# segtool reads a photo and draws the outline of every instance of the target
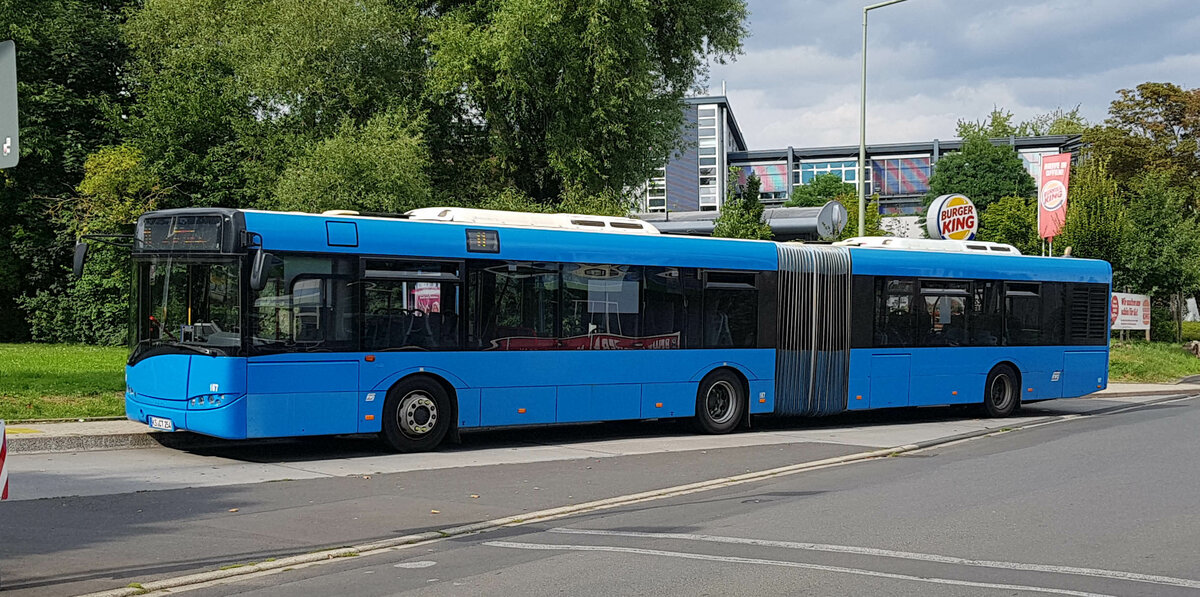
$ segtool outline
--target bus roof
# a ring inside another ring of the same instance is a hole
[[[561,230],[414,220],[385,217],[291,213],[245,210],[246,230],[262,234],[264,249],[280,251],[332,252],[375,255],[420,256],[456,259],[483,258],[525,261],[559,261],[583,263],[619,263],[666,266],[751,270],[776,270],[778,261],[774,242],[646,234],[626,234],[597,231]],[[467,230],[496,230],[499,245],[488,251],[469,251]]]

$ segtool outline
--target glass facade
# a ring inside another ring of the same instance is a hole
[[[857,160],[838,160],[836,161],[807,161],[798,165],[793,172],[793,184],[809,184],[816,175],[833,173],[840,176],[844,182],[855,183],[857,178]]]
[[[738,180],[739,186],[744,186],[752,173],[760,179],[760,198],[763,202],[776,203],[784,201],[787,197],[788,167],[786,163],[777,164],[748,165],[739,167]]]
[[[887,197],[923,195],[929,191],[929,180],[932,168],[931,156],[911,156],[909,157],[895,157],[872,159],[872,191],[882,198]]]
[[[720,166],[722,149],[718,141],[720,133],[720,108],[716,105],[702,105],[698,107],[697,136],[699,164],[698,168],[699,186],[699,207],[700,211],[717,210],[720,204]]]

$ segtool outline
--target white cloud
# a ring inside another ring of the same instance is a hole
[[[1187,88],[1200,87],[1200,56],[1193,35],[1200,26],[1200,3],[1193,0],[1142,0],[1135,5],[1119,0],[1061,3],[1021,0],[1000,3],[983,0],[923,0],[872,13],[868,66],[868,143],[880,143],[952,138],[957,120],[983,118],[996,105],[1013,112],[1018,121],[1062,107],[1068,109],[1078,105],[1089,120],[1102,121],[1117,90],[1148,81],[1171,81]],[[751,36],[746,54],[730,65],[713,65],[710,90],[718,94],[723,79],[735,114],[752,149],[858,144],[860,2],[793,2],[785,6],[765,0],[751,0]]]

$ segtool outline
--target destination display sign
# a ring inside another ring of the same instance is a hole
[[[137,237],[140,242],[137,248],[143,251],[172,250],[179,251],[220,252],[222,248],[223,228],[223,217],[219,215],[177,215],[179,216],[147,217],[140,223]]]

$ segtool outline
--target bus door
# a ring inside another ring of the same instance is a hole
[[[870,408],[896,407],[909,405],[910,395],[910,365],[911,357],[907,354],[894,354],[880,355],[871,356],[870,387]]]

